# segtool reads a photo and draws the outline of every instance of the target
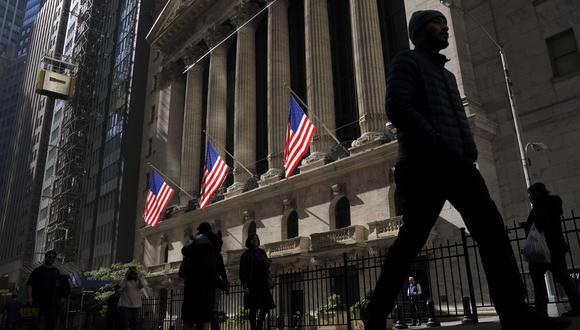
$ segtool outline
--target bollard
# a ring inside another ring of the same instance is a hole
[[[435,316],[434,307],[433,301],[429,298],[428,300],[427,298],[426,306],[428,318],[427,327],[438,327],[440,326],[440,322],[436,320]]]
[[[398,304],[394,306],[393,313],[391,314],[396,315],[396,321],[393,327],[395,329],[406,329],[409,327],[403,322],[402,321],[403,316],[402,314],[402,310]]]
[[[467,296],[463,298],[464,318],[461,320],[462,324],[470,324],[474,323],[474,322],[471,310],[471,304],[470,297]]]

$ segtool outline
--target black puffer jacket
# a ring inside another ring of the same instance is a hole
[[[399,148],[399,160],[437,161],[446,164],[471,164],[477,160],[477,151],[465,112],[454,75],[443,67],[448,60],[442,55],[429,52],[418,47],[413,50],[405,51],[396,55],[390,66],[387,87],[386,105],[388,118],[398,130]]]

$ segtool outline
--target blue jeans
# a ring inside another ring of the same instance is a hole
[[[131,330],[140,330],[139,317],[139,308],[119,307],[121,311],[123,320],[123,324],[122,329],[126,329],[130,327]]]

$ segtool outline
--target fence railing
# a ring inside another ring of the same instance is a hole
[[[265,329],[313,329],[324,326],[336,326],[341,329],[362,329],[360,309],[367,300],[380,274],[384,255],[378,253],[352,256],[343,255],[336,263],[310,267],[305,269],[273,275],[274,287],[272,291],[277,307],[271,310],[266,321]],[[440,319],[458,319],[465,315],[467,307],[472,311],[475,323],[480,315],[494,312],[480,258],[477,245],[469,234],[461,229],[461,241],[430,244],[422,250],[412,264],[408,274],[415,277],[423,288],[422,315],[426,319],[426,301],[430,300],[433,306],[433,317]],[[183,293],[178,291],[162,290],[158,296],[144,299],[141,315],[143,329],[181,329]],[[239,283],[233,282],[228,293],[220,293],[216,309],[221,329],[249,329],[249,323],[243,305],[243,291]],[[571,276],[578,282],[580,275],[580,241],[579,218],[573,215],[563,220],[562,230],[572,252],[567,258]],[[520,252],[525,240],[524,230],[514,223],[506,227],[524,281],[528,290],[528,304],[535,303],[527,264],[523,259]],[[405,294],[406,285],[402,285],[398,303],[400,314],[405,318],[409,315],[410,307]],[[555,294],[549,298],[552,303],[568,301],[563,291],[551,281]]]

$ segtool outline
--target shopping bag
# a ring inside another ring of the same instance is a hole
[[[20,310],[20,323],[23,325],[33,325],[37,324],[39,312],[39,309],[35,307],[28,305],[24,305]]]
[[[526,261],[532,263],[551,263],[551,257],[549,249],[547,245],[545,237],[543,233],[539,232],[534,224],[532,224],[523,248],[522,253]]]

